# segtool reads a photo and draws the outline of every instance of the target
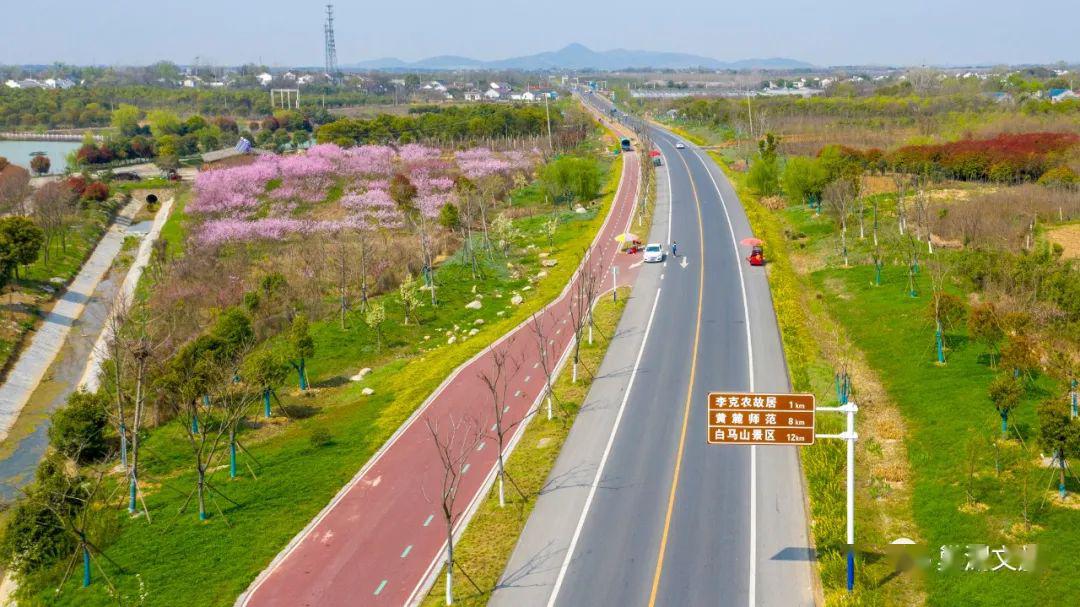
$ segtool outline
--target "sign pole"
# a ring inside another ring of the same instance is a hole
[[[613,287],[612,291],[613,297],[613,302],[617,300],[617,273],[618,267],[613,265],[612,267],[612,271]]]
[[[855,424],[854,419],[856,408],[854,403],[846,404],[847,408],[847,472],[846,494],[847,508],[847,541],[848,545],[847,560],[847,592],[852,592],[854,585],[854,537],[855,533],[854,510],[854,468],[855,446]]]

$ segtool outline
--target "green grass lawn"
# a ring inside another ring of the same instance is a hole
[[[962,331],[949,336],[948,364],[939,367],[935,361],[933,329],[927,314],[928,296],[909,297],[905,269],[887,266],[882,287],[872,286],[873,268],[859,267],[847,270],[831,269],[813,273],[813,283],[824,296],[827,309],[848,331],[882,379],[908,423],[908,452],[914,479],[913,513],[932,551],[945,544],[1001,544],[1038,543],[1041,569],[1032,575],[1002,572],[926,576],[931,605],[998,605],[1067,604],[1063,597],[1080,595],[1080,582],[1070,572],[1080,540],[1080,512],[1042,503],[1051,481],[1045,470],[1022,468],[1020,458],[1032,459],[1037,450],[1025,452],[1015,432],[995,450],[993,441],[999,434],[999,419],[986,393],[994,374],[981,347],[967,341]],[[1034,449],[1035,403],[1057,392],[1060,387],[1046,377],[1035,379],[1013,422],[1026,444]],[[1024,531],[1021,489],[1024,474],[1030,474],[1032,531]],[[967,509],[968,491],[973,491],[977,506]],[[995,471],[995,451],[1002,471]],[[1075,480],[1069,485],[1072,491],[1080,490]],[[968,475],[973,457],[975,474]]]
[[[120,507],[123,497],[118,494],[109,507],[96,512],[95,536],[118,566],[105,562],[104,569],[126,603],[153,605],[229,605],[271,559],[338,491],[451,371],[560,293],[609,210],[622,168],[621,158],[605,165],[609,175],[603,196],[588,214],[566,213],[551,247],[542,232],[543,217],[522,218],[517,224],[526,237],[509,260],[496,256],[485,263],[485,277],[473,280],[468,266],[451,259],[436,270],[440,307],[421,307],[422,324],[401,325],[401,308],[393,295],[383,296],[388,318],[381,350],[357,311],[349,313],[344,331],[339,327],[337,314],[311,325],[317,351],[307,366],[313,389],[301,396],[294,387],[279,391],[294,417],[277,416],[268,422],[255,415],[240,439],[254,457],[255,479],[242,461],[240,478],[229,481],[224,459],[210,481],[237,504],[218,498],[209,508],[211,519],[200,524],[192,505],[182,515],[176,513],[194,485],[190,453],[175,422],[153,431],[145,443],[146,498],[154,522],[129,517]],[[72,579],[58,596],[54,591],[60,572],[58,568],[25,581],[20,605],[103,605],[116,603],[96,569],[94,585],[84,590]],[[185,230],[181,203],[164,231],[171,245]],[[542,250],[558,261],[544,279],[536,280]],[[320,447],[310,438],[316,430],[328,431],[333,439]],[[347,381],[362,366],[375,369],[363,382]],[[514,307],[508,301],[515,290],[525,297],[523,305]],[[481,310],[464,308],[476,295],[483,295]],[[365,386],[375,390],[371,397],[360,394]],[[458,338],[449,346],[447,331]],[[266,347],[281,347],[273,339]]]

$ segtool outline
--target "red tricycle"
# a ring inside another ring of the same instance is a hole
[[[751,266],[763,266],[765,262],[764,259],[763,248],[759,245],[754,245],[752,249],[750,256],[747,258]]]

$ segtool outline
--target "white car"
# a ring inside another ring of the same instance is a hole
[[[685,149],[686,147],[684,143],[680,141],[675,144],[676,149]]]
[[[662,245],[658,243],[648,243],[644,249],[643,260],[647,263],[662,262],[665,256]]]

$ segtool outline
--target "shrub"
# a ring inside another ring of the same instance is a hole
[[[67,404],[53,415],[52,424],[48,431],[50,442],[57,451],[80,462],[96,460],[106,454],[108,447],[105,431],[108,421],[104,400],[100,394],[93,394],[82,391],[76,391],[69,396]]]
[[[54,455],[42,460],[36,471],[34,484],[28,489],[27,495],[16,504],[0,538],[0,561],[5,567],[24,574],[40,570],[69,556],[75,549],[73,538],[64,529],[58,519],[58,514],[68,516],[79,511],[80,503],[70,489],[79,480],[70,478],[65,470],[65,462]]]
[[[109,186],[103,182],[97,181],[87,185],[82,195],[83,200],[97,202],[102,202],[108,199],[110,193]]]
[[[318,448],[330,445],[333,441],[333,436],[326,428],[314,428],[310,434],[309,441],[312,447]]]
[[[41,155],[33,157],[30,164],[33,171],[39,175],[43,175],[48,173],[51,167],[51,161],[47,156]]]

